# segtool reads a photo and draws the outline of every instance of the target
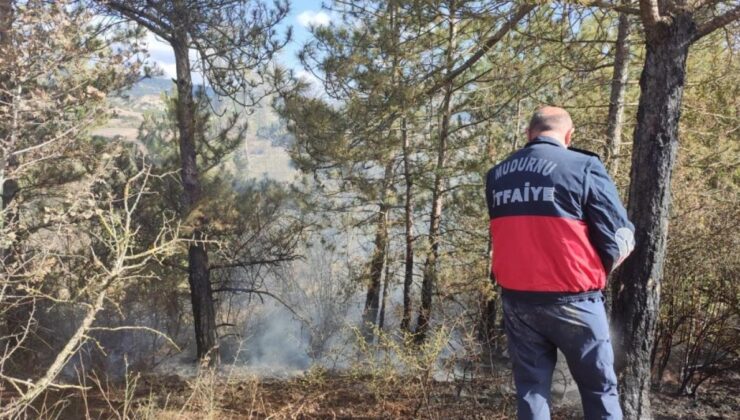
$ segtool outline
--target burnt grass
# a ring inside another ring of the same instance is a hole
[[[140,376],[128,398],[123,386],[89,390],[84,397],[77,393],[51,392],[34,404],[35,415],[28,418],[95,419],[119,418],[126,405],[129,418],[160,419],[400,419],[413,418],[436,419],[515,419],[515,402],[509,377],[447,381],[424,381],[417,378],[385,378],[337,373],[323,373],[287,379],[232,379],[228,381],[216,376],[189,379],[174,375]],[[655,419],[734,419],[740,411],[740,397],[736,395],[740,381],[735,373],[711,382],[697,397],[677,396],[668,392],[654,392],[652,400]],[[555,401],[552,419],[582,419],[578,401]]]

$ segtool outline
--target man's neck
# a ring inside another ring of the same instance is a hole
[[[565,143],[564,139],[561,137],[563,136],[558,133],[550,132],[542,132],[532,137],[530,141],[534,141],[535,140],[539,137],[545,137],[551,140],[553,140],[563,147],[567,148],[568,147]]]

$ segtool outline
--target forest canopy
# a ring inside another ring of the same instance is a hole
[[[543,106],[563,107],[574,120],[573,146],[600,155],[635,226],[635,252],[610,276],[604,293],[612,331],[624,418],[732,416],[740,407],[735,391],[740,383],[740,183],[740,8],[736,1],[620,0],[575,1],[343,0],[318,2],[237,0],[120,1],[114,0],[0,1],[0,418],[325,418],[330,416],[385,418],[511,418],[515,406],[500,289],[491,270],[491,242],[484,187],[486,172],[528,143],[526,128],[533,112]],[[564,372],[555,415],[582,415],[572,379]]]

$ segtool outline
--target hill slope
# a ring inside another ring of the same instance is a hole
[[[236,169],[239,177],[245,179],[266,177],[284,182],[290,182],[296,177],[296,171],[292,168],[289,155],[283,146],[285,130],[278,118],[266,102],[249,114],[243,113],[249,128],[246,135],[246,140],[235,153],[240,166]],[[166,95],[172,95],[173,82],[169,79],[161,78],[150,78],[143,80],[118,96],[109,98],[112,112],[112,116],[103,127],[96,128],[91,132],[95,135],[111,138],[120,137],[133,142],[137,141],[139,128],[146,114],[164,112]]]

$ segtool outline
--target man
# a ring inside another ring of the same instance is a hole
[[[528,144],[491,169],[487,176],[486,195],[489,211],[493,253],[493,273],[502,290],[504,318],[517,393],[518,419],[549,419],[550,387],[558,349],[565,355],[570,370],[578,386],[586,419],[618,419],[622,417],[617,391],[617,382],[613,367],[613,356],[602,291],[608,273],[623,261],[634,247],[634,228],[628,219],[614,184],[596,154],[570,148],[574,127],[569,114],[561,108],[543,106],[533,114],[527,132]]]

